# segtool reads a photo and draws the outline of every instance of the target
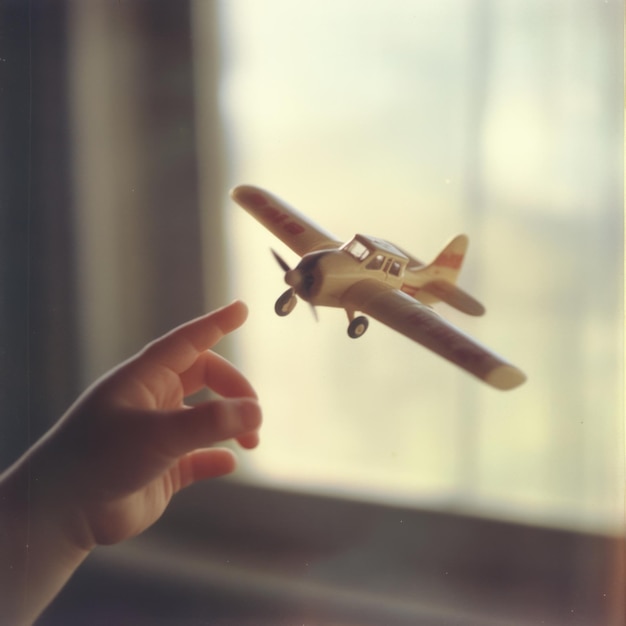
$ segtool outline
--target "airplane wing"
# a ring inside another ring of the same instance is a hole
[[[299,256],[318,250],[338,248],[342,243],[331,233],[320,227],[307,217],[274,195],[260,188],[249,185],[240,185],[230,191],[232,199],[240,205]]]
[[[504,390],[511,389],[523,383],[527,379],[523,372],[480,344],[445,320],[437,313],[425,305],[405,294],[385,284],[372,279],[366,279],[355,284],[347,290],[342,298],[342,305],[348,310],[361,311],[397,331],[426,347],[494,387]]]

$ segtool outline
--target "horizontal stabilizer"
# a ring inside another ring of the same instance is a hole
[[[484,314],[485,310],[484,306],[469,294],[453,284],[442,280],[437,280],[425,284],[421,289],[427,292],[442,301],[466,314],[474,316],[480,316]]]

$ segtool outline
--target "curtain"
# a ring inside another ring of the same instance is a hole
[[[3,34],[0,166],[0,292],[0,403],[1,407],[0,460],[4,468],[56,420],[84,386],[159,334],[206,310],[205,292],[212,273],[206,266],[207,257],[218,265],[218,255],[206,257],[204,244],[207,236],[220,241],[221,217],[213,198],[219,197],[219,132],[210,133],[216,147],[210,164],[205,157],[199,173],[193,54],[194,43],[190,3],[165,0],[124,2],[97,0],[5,4],[1,14]],[[205,102],[214,95],[214,74],[203,78]],[[212,305],[223,301],[225,288],[212,283]],[[214,3],[205,3],[203,19],[213,20]],[[203,113],[203,129],[213,126],[215,118]]]
[[[70,155],[66,60],[66,6],[62,3],[32,6],[18,2],[6,4],[2,11],[2,94],[0,114],[0,307],[0,456],[3,466],[18,456],[75,394],[77,373],[76,351],[77,347],[74,269],[76,265],[71,214]]]

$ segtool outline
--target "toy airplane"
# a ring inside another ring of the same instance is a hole
[[[292,311],[299,297],[313,305],[345,308],[349,319],[348,334],[354,338],[361,337],[368,327],[368,319],[356,312],[365,313],[426,347],[494,387],[503,390],[515,388],[527,379],[523,372],[474,340],[441,317],[430,305],[442,301],[469,315],[481,315],[486,311],[478,301],[457,286],[456,281],[469,243],[465,234],[454,237],[432,263],[425,264],[387,241],[358,234],[346,244],[271,193],[254,186],[242,185],[231,190],[231,197],[291,249],[302,258],[294,270],[273,251],[275,257],[285,273],[285,281],[289,287],[276,301],[275,312],[283,317]]]

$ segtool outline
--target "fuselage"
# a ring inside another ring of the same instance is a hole
[[[408,258],[392,246],[384,241],[358,235],[338,249],[324,250],[305,254],[295,269],[299,273],[297,292],[300,297],[314,305],[337,307],[341,307],[341,299],[346,290],[363,279],[372,278],[387,283],[394,288],[401,289],[404,282],[404,276]]]

